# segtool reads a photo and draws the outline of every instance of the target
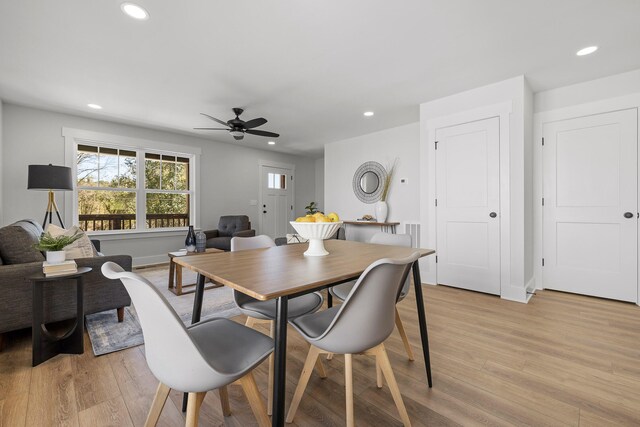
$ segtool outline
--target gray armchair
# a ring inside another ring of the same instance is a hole
[[[221,216],[218,225],[218,229],[203,231],[207,237],[207,248],[214,248],[226,251],[230,251],[231,242],[231,238],[236,237],[252,237],[256,235],[255,230],[251,229],[251,224],[247,215],[232,215],[230,216]]]

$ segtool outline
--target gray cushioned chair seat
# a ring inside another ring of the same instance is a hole
[[[198,323],[188,328],[188,332],[191,338],[211,367],[222,374],[243,376],[254,366],[267,358],[274,348],[274,341],[266,335],[227,319],[221,318],[213,318]]]
[[[321,295],[317,293],[312,293],[289,299],[288,304],[288,318],[291,319],[299,316],[317,311],[323,303],[323,299]],[[246,301],[242,301],[238,306],[242,313],[255,318],[267,320],[274,320],[276,317],[276,300],[261,301],[253,298]]]
[[[316,338],[326,331],[329,326],[337,314],[340,306],[334,306],[334,307],[321,311],[309,316],[304,316],[291,320],[290,323],[304,336],[311,338]]]
[[[351,281],[329,288],[329,292],[335,297],[343,301],[345,300],[351,291],[356,282],[357,281]],[[401,290],[400,297],[399,295],[398,301],[404,300],[409,291],[409,278]]]
[[[216,237],[208,239],[206,244],[208,248],[215,248],[220,249],[226,251],[230,251],[230,246],[231,238],[233,237],[228,237],[224,236],[222,237]]]

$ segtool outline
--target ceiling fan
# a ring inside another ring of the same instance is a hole
[[[245,134],[276,138],[279,137],[279,134],[267,131],[257,130],[252,129],[267,123],[267,120],[263,118],[258,118],[247,121],[244,121],[238,117],[245,111],[241,108],[232,108],[233,111],[236,117],[226,122],[204,113],[199,113],[226,127],[224,128],[193,128],[197,130],[226,130],[237,140],[242,140]]]

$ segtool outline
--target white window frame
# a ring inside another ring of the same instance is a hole
[[[185,193],[178,190],[166,190],[146,189],[144,168],[146,152],[157,154],[189,158],[189,204],[190,218],[189,223],[199,229],[199,172],[201,149],[196,147],[153,141],[70,128],[62,128],[62,135],[65,140],[65,165],[72,168],[73,177],[77,177],[77,145],[86,145],[135,151],[136,155],[138,171],[136,178],[136,188],[130,190],[136,192],[136,229],[126,230],[115,230],[93,231],[89,232],[90,235],[129,235],[134,236],[141,233],[165,233],[178,232],[183,233],[188,227],[154,228],[147,228],[146,219],[146,197],[147,191],[154,193]],[[78,225],[78,188],[75,184],[71,197],[65,197],[65,222]]]

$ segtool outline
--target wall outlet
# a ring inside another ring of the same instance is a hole
[[[256,206],[258,205],[258,201],[256,200],[252,200],[254,199],[250,200],[249,201],[249,205],[252,206]]]

